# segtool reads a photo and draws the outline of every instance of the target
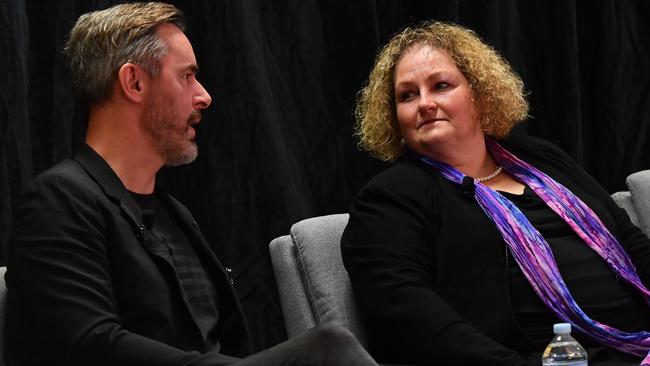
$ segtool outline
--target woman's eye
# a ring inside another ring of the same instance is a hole
[[[403,92],[399,94],[399,101],[408,101],[414,98],[416,94],[416,93],[408,91],[409,92]]]
[[[435,89],[438,90],[446,90],[450,85],[446,82],[439,82],[435,84]]]

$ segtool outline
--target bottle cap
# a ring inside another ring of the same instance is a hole
[[[569,323],[557,323],[553,325],[553,330],[555,334],[566,334],[571,333],[571,324]]]

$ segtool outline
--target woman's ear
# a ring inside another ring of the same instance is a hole
[[[138,65],[131,63],[126,63],[119,68],[117,78],[117,87],[121,94],[128,100],[139,105],[143,100],[144,96],[150,80],[148,74]]]

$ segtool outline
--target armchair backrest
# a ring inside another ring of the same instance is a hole
[[[650,170],[643,170],[629,175],[625,181],[629,191],[615,192],[612,197],[620,207],[624,208],[630,217],[631,221],[641,229],[645,234],[650,236]]]
[[[340,239],[349,217],[348,213],[306,219],[291,226],[290,234],[274,239],[270,244],[270,252],[288,335],[292,337],[322,322],[336,322],[347,328],[364,344],[366,338],[361,325],[349,278],[341,260]]]

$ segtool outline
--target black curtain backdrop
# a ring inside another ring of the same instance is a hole
[[[236,285],[252,327],[257,349],[273,345],[286,337],[267,248],[271,239],[287,233],[292,223],[308,217],[346,211],[354,196],[368,179],[387,166],[357,149],[352,134],[354,98],[367,76],[378,48],[404,26],[428,19],[451,20],[474,29],[505,56],[523,78],[529,92],[531,118],[516,128],[516,132],[547,138],[566,150],[611,192],[624,189],[624,179],[629,173],[650,167],[650,2],[642,0],[541,1],[489,0],[465,1],[275,0],[172,1],[187,14],[189,36],[201,68],[200,79],[214,99],[198,130],[199,159],[191,165],[162,171],[161,179],[169,190],[191,209],[218,256],[235,271]],[[83,141],[85,114],[75,105],[60,51],[66,35],[80,14],[120,2],[104,0],[50,1],[0,0],[0,244],[6,249],[13,210],[24,186],[39,172],[74,153]]]

